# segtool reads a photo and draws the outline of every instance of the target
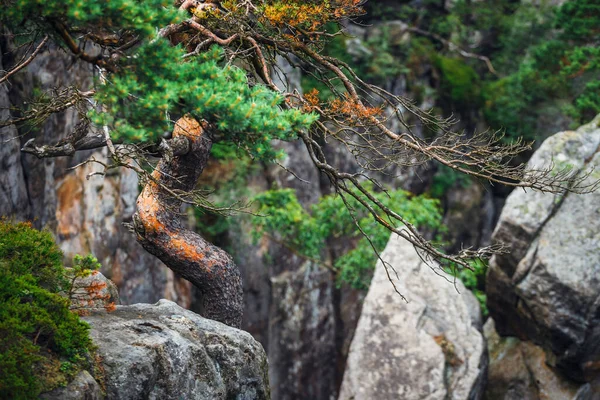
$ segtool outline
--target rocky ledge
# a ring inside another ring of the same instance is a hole
[[[242,400],[269,399],[268,362],[262,346],[248,333],[202,317],[167,300],[161,300],[155,304],[137,304],[129,306],[118,306],[114,312],[107,312],[101,309],[92,310],[84,319],[91,325],[91,336],[98,347],[99,364],[104,373],[104,381],[101,385],[94,381],[86,371],[81,374],[68,386],[43,395],[47,399],[100,399],[104,397],[111,399],[197,399],[201,400],[232,399]]]

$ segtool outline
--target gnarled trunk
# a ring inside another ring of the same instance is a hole
[[[208,160],[212,142],[202,126],[195,119],[186,116],[178,120],[173,132],[173,138],[186,137],[189,143],[187,154],[162,159],[152,174],[154,181],[149,181],[145,186],[137,201],[137,212],[134,216],[134,226],[139,243],[148,251],[156,256],[175,272],[192,283],[201,291],[203,298],[202,316],[239,328],[241,324],[243,309],[243,296],[240,274],[231,257],[224,251],[208,242],[196,233],[183,227],[178,214],[182,202],[167,192],[171,190],[180,193],[192,191]]]

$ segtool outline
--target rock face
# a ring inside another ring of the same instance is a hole
[[[582,195],[570,193],[552,194],[515,190],[508,198],[494,233],[494,239],[505,243],[511,251],[507,254],[495,257],[491,260],[487,278],[488,307],[495,321],[497,331],[503,336],[515,336],[524,340],[531,340],[552,354],[548,361],[573,380],[592,382],[600,377],[600,277],[600,192]],[[600,180],[600,115],[595,120],[577,130],[559,133],[546,140],[530,161],[531,166],[543,167],[554,163],[556,168],[569,167],[577,170],[595,168],[585,181],[589,183]]]
[[[479,306],[473,295],[457,280],[456,287],[441,276],[446,274],[436,266],[435,272],[421,260],[411,244],[396,236],[391,238],[382,256],[390,266],[390,274],[398,290],[409,302],[404,301],[393,289],[382,263],[378,263],[351,346],[340,394],[339,400],[396,399],[414,400],[423,399],[481,399],[487,368],[487,354],[481,328],[481,318]],[[397,278],[391,267],[397,272]]]
[[[144,250],[136,241],[134,235],[123,226],[123,222],[130,222],[134,213],[139,184],[137,175],[133,171],[124,169],[115,174],[107,176],[87,176],[99,170],[98,164],[89,163],[66,175],[56,182],[57,186],[56,225],[57,241],[68,260],[76,254],[92,254],[97,257],[103,266],[102,272],[118,286],[122,302],[126,304],[155,301],[164,296],[188,308],[191,302],[191,283],[177,277],[158,259]],[[96,160],[107,163],[106,149],[91,154]]]
[[[12,212],[17,213],[17,217],[27,216],[28,206],[27,190],[21,166],[20,142],[18,139],[6,140],[10,138],[15,138],[19,135],[14,125],[4,127],[0,127],[0,140],[3,144],[0,147],[0,171],[7,171],[5,172],[0,172],[0,215],[7,215]],[[10,107],[9,92],[7,82],[0,84],[0,122],[10,118]],[[0,70],[9,70],[3,66],[2,57],[0,57]],[[1,45],[0,50],[4,50]]]
[[[271,379],[277,399],[326,399],[335,389],[336,357],[335,324],[333,308],[333,294],[331,272],[307,264],[298,271],[283,273],[272,279],[273,299],[280,300],[271,304],[271,314],[280,317],[269,326],[269,361],[284,371],[290,371],[287,376],[272,369]]]
[[[82,311],[90,309],[111,309],[115,306],[121,303],[116,285],[102,274],[95,270],[91,275],[84,277],[77,278],[72,281],[72,286],[69,295],[71,303],[70,310]]]
[[[81,371],[65,388],[58,388],[50,392],[44,393],[40,395],[40,399],[45,400],[101,400],[105,397],[99,384],[94,379],[88,371]]]
[[[34,137],[38,145],[58,142],[74,130],[79,120],[76,110],[70,109],[52,116],[42,125],[33,129],[27,128],[20,131],[13,125],[0,129],[0,216],[14,217],[18,220],[31,220],[36,228],[48,228],[54,233],[68,263],[75,253],[93,253],[103,265],[102,272],[118,285],[123,303],[154,302],[163,297],[171,299],[185,306],[190,305],[191,289],[189,283],[178,278],[156,258],[145,251],[121,223],[131,220],[138,191],[138,181],[134,172],[125,170],[116,171],[104,177],[96,176],[86,179],[89,173],[98,170],[98,165],[89,164],[70,172],[66,169],[77,165],[92,155],[99,161],[106,161],[105,151],[79,153],[72,157],[39,160],[32,155],[21,153],[20,148],[28,140]],[[34,90],[47,91],[58,86],[76,85],[84,91],[92,86],[93,68],[87,63],[79,62],[59,49],[51,48],[40,53],[26,69],[0,85],[0,121],[16,117],[11,107],[19,105],[31,98]],[[0,69],[9,71],[15,60],[11,60],[13,46],[3,36],[0,40]]]
[[[514,337],[501,338],[495,330],[493,319],[489,318],[484,327],[484,332],[488,345],[489,356],[488,381],[484,397],[485,400],[570,400],[574,399],[578,391],[584,389],[566,378],[547,364],[547,358],[543,349],[530,342],[524,342]]]
[[[91,325],[91,336],[98,347],[98,351],[105,374],[106,396],[110,399],[204,399],[208,400],[227,399],[253,400],[270,398],[268,378],[268,363],[262,346],[247,333],[204,318],[167,300],[161,300],[155,304],[137,304],[129,306],[119,306],[115,312],[95,311],[83,318]]]

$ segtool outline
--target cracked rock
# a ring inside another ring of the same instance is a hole
[[[115,312],[95,311],[83,318],[91,325],[91,333],[105,373],[106,394],[108,399],[202,399],[211,400],[224,399],[257,400],[270,398],[267,359],[262,346],[248,333],[202,317],[167,300],[162,300],[155,304],[137,304],[129,306],[119,306]]]
[[[491,260],[487,278],[488,307],[501,336],[513,336],[534,342],[553,355],[546,361],[574,380],[592,382],[600,377],[600,278],[600,191],[586,194],[565,193],[555,194],[515,190],[508,198],[493,236],[495,240],[502,241],[511,250],[508,254],[496,256]],[[577,171],[591,171],[585,182],[590,184],[600,180],[600,115],[590,123],[574,131],[561,132],[546,140],[532,158],[529,166],[536,167],[572,168]]]
[[[397,236],[393,236],[381,256],[398,272],[398,277],[390,270],[390,275],[400,293],[406,297],[406,302],[394,291],[381,262],[377,264],[374,277],[368,292],[350,350],[339,399],[343,400],[392,399],[416,400],[481,399],[487,371],[487,352],[481,329],[481,318],[479,305],[473,295],[458,281],[453,286],[452,279],[434,264],[435,272],[423,262],[411,244]]]

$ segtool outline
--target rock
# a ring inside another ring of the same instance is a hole
[[[102,265],[102,272],[118,286],[122,302],[128,304],[143,302],[152,302],[164,297],[177,302],[187,308],[191,303],[191,283],[177,277],[157,258],[147,252],[137,243],[134,235],[127,230],[123,223],[130,221],[135,210],[135,200],[138,194],[138,176],[131,170],[123,169],[115,173],[104,176],[92,176],[88,179],[89,175],[100,170],[99,164],[89,162],[57,181],[56,229],[58,242],[68,261],[76,254],[94,254]],[[100,162],[109,163],[106,149],[102,149],[90,155]]]
[[[493,216],[497,215],[494,204],[493,195],[482,186],[474,182],[466,181],[469,183],[460,183],[456,184],[445,192],[446,211],[444,217],[443,224],[449,233],[445,238],[449,243],[447,250],[452,253],[456,253],[465,248],[477,248],[488,245],[490,240],[493,227]]]
[[[406,400],[429,399],[480,399],[483,392],[487,366],[487,354],[481,328],[481,316],[479,306],[473,295],[458,280],[455,285],[444,278],[451,279],[436,265],[433,270],[423,262],[411,244],[394,235],[381,255],[389,264],[390,274],[399,292],[407,298],[405,302],[393,289],[382,263],[378,263],[351,346],[340,394],[339,400],[357,399],[402,399]],[[398,273],[397,278],[391,267]]]
[[[484,399],[489,400],[541,400],[545,399],[560,400],[573,400],[581,385],[571,381],[547,364],[544,350],[530,342],[524,342],[514,337],[501,338],[494,329],[494,321],[490,317],[484,326],[484,332],[488,345],[489,358],[488,379]]]
[[[501,336],[515,336],[523,340],[531,340],[554,355],[548,361],[572,379],[591,382],[600,376],[600,303],[598,296],[600,288],[600,190],[590,194],[559,193],[555,194],[515,190],[508,198],[493,236],[494,240],[504,242],[511,252],[491,258],[487,279],[488,308],[496,323],[496,328]],[[574,131],[558,133],[545,141],[530,161],[530,166],[539,168],[553,164],[558,168],[570,167],[576,170],[596,168],[586,179],[587,184],[600,180],[600,115],[593,122]]]
[[[573,399],[574,400],[596,400],[600,399],[600,382],[597,381],[592,384],[588,383],[582,386]]]
[[[204,399],[208,400],[227,399],[253,400],[270,398],[267,358],[261,345],[246,332],[232,328],[218,322],[206,319],[167,300],[161,300],[155,304],[137,304],[129,306],[118,306],[115,312],[95,311],[83,318],[91,325],[91,336],[98,347],[98,352],[105,375],[106,394],[108,399]]]
[[[78,278],[73,281],[71,290],[69,296],[71,303],[70,308],[82,315],[88,313],[90,309],[103,309],[112,310],[116,305],[120,304],[120,300],[117,287],[113,282],[97,271],[93,271],[91,275],[82,278]]]
[[[26,185],[21,164],[20,142],[18,138],[18,132],[14,125],[0,127],[0,164],[0,215],[6,215],[14,213],[17,218],[22,219],[26,218],[29,213],[29,205]],[[11,105],[9,97],[8,82],[0,83],[0,121],[5,121],[12,118],[9,111]],[[0,57],[0,70],[8,70],[9,68],[4,68],[1,55]],[[4,46],[0,46],[0,52],[3,54],[5,50]]]
[[[333,280],[329,271],[305,263],[301,270],[285,272],[271,279],[272,285],[271,317],[269,329],[269,359],[273,367],[270,372],[274,398],[278,400],[309,399],[329,399],[336,389],[335,383],[336,363],[335,323],[333,307]]]
[[[87,371],[82,371],[65,387],[56,389],[50,392],[41,394],[39,398],[43,400],[101,400],[105,398],[102,391],[101,387]]]

